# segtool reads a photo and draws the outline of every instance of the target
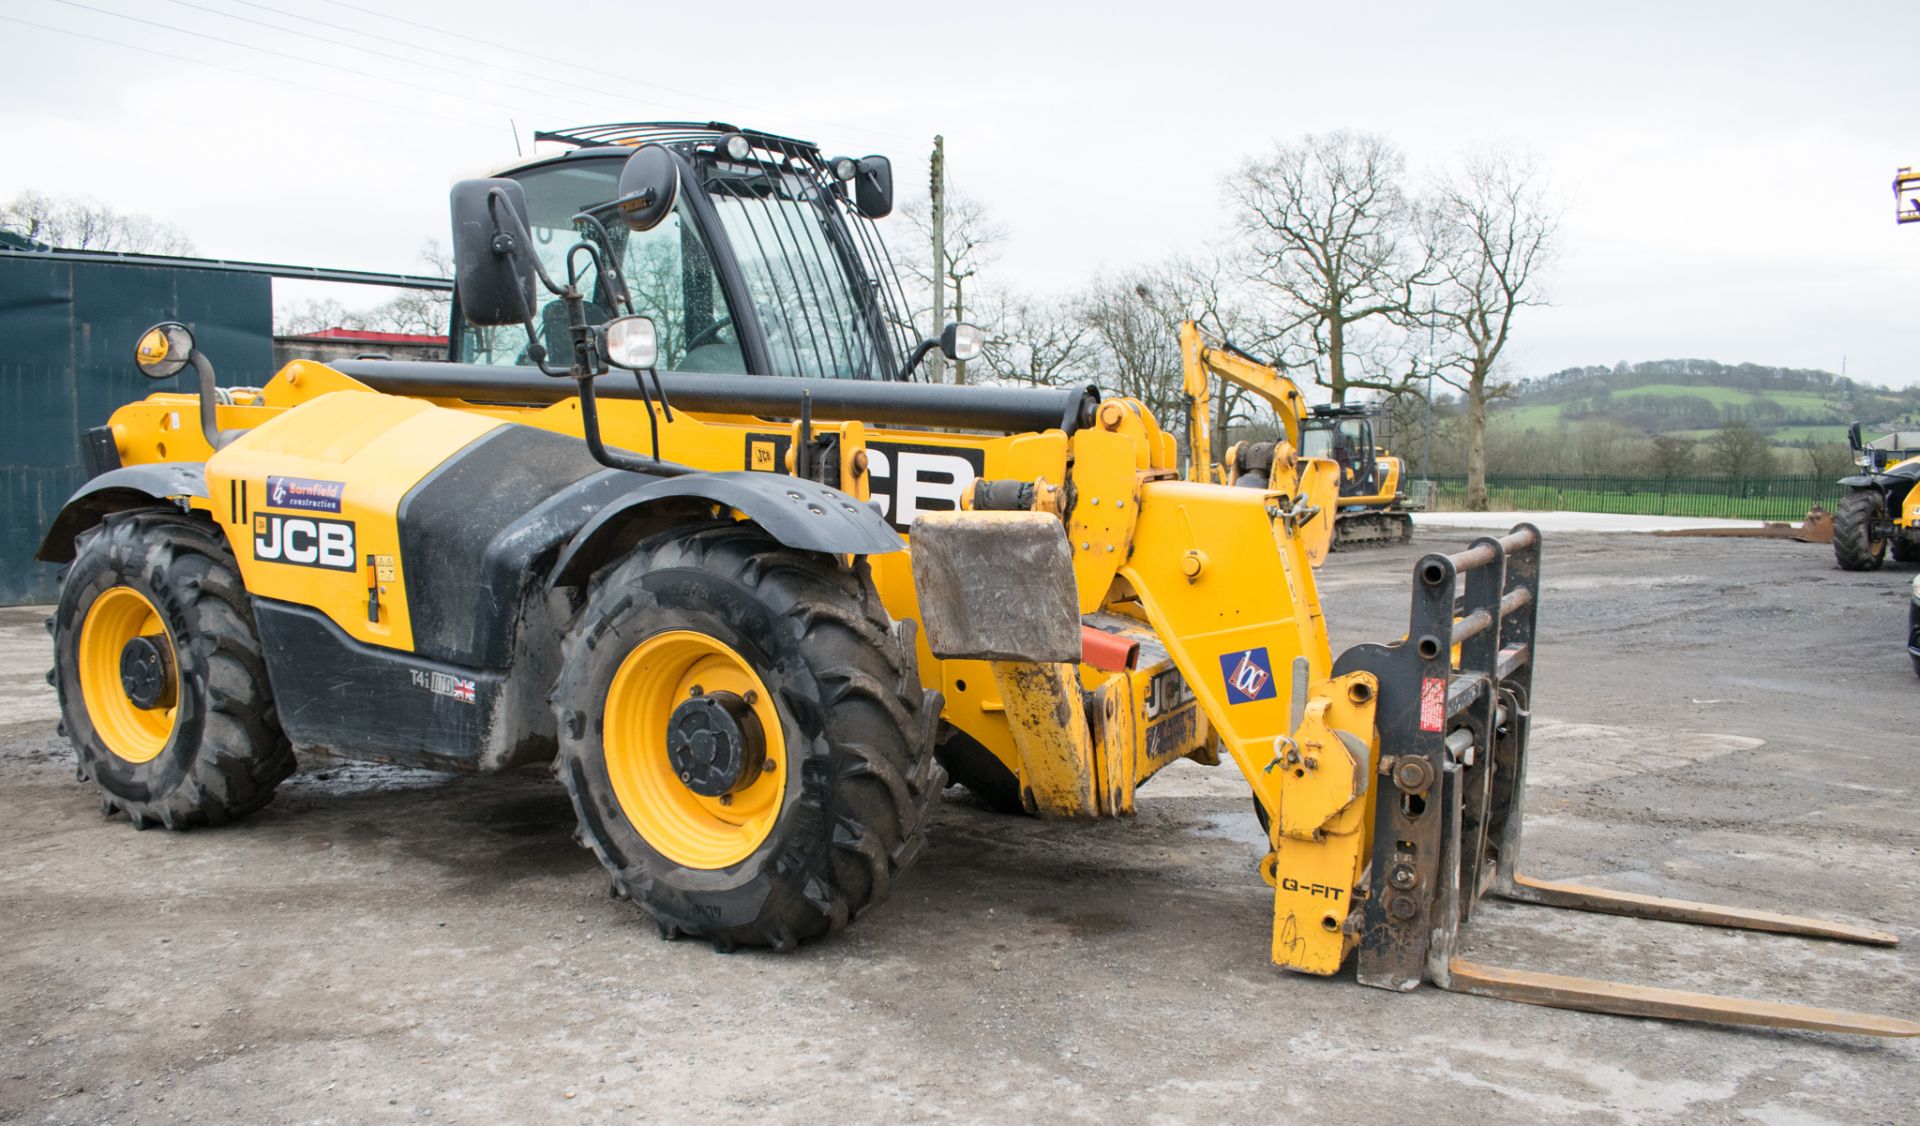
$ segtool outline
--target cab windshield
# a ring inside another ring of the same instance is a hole
[[[861,294],[830,225],[838,220],[837,212],[817,199],[820,189],[810,176],[798,172],[718,162],[707,167],[706,182],[729,246],[738,262],[767,337],[767,347],[774,374],[823,378],[889,379],[892,375],[873,343],[883,335],[873,320],[876,307],[873,294]]]

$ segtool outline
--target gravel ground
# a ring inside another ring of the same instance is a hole
[[[0,1121],[854,1121],[1169,1120],[1857,1122],[1912,1122],[1920,1089],[1920,1042],[1732,1030],[1543,1009],[1427,990],[1401,995],[1282,972],[1268,963],[1270,895],[1253,870],[1261,848],[1244,785],[1230,769],[1177,765],[1150,783],[1133,821],[1083,826],[994,817],[950,794],[926,854],[888,903],[840,937],[786,956],[663,942],[573,842],[568,800],[543,772],[488,779],[309,761],[266,810],[233,827],[174,834],[102,819],[56,736],[41,610],[0,610]],[[1860,575],[1836,571],[1827,548],[1773,541],[1561,534],[1547,545],[1527,868],[1542,876],[1874,923],[1912,940],[1920,930],[1920,833],[1913,816],[1920,688],[1899,644],[1911,567]],[[1915,1016],[1920,954],[1492,904],[1475,918],[1466,954],[1485,962]],[[1334,557],[1322,577],[1337,646],[1403,633],[1408,571],[1420,551],[1462,545],[1472,533],[1424,528],[1413,546]]]

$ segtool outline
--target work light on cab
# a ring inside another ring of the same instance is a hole
[[[638,371],[652,370],[656,365],[658,352],[656,328],[652,320],[644,316],[633,315],[614,318],[603,326],[604,351],[609,364],[624,369]]]
[[[984,333],[977,326],[966,323],[954,323],[948,325],[943,331],[940,343],[943,354],[951,360],[966,362],[978,359],[982,353],[984,345]]]

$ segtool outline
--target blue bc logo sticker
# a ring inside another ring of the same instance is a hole
[[[1269,656],[1264,646],[1252,649],[1222,654],[1220,660],[1229,704],[1240,704],[1275,698],[1275,694]]]

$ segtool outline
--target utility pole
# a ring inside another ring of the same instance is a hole
[[[1426,429],[1423,452],[1422,473],[1424,487],[1431,493],[1431,446],[1434,423],[1433,383],[1435,372],[1436,330],[1437,310],[1437,289],[1430,289],[1429,330],[1429,343],[1427,357],[1426,404],[1427,408]]]
[[[936,134],[930,161],[930,211],[932,270],[932,333],[938,335],[944,329],[946,312],[945,283],[948,266],[944,238],[945,217],[944,136]],[[928,356],[931,382],[945,382],[945,356],[936,348]]]

